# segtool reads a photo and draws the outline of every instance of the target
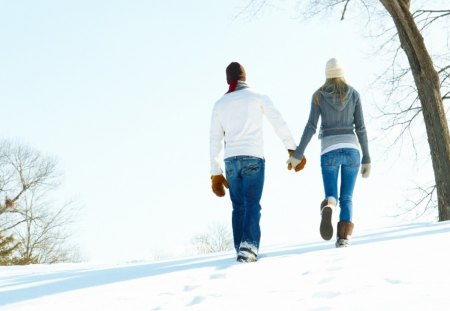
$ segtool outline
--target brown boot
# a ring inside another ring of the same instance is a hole
[[[321,214],[320,233],[322,238],[325,240],[329,240],[332,238],[333,234],[332,217],[333,209],[334,209],[336,205],[334,201],[329,199],[326,199],[320,204]]]
[[[337,239],[335,244],[337,248],[346,247],[350,246],[351,244],[351,239],[354,226],[353,222],[342,221],[337,223]]]

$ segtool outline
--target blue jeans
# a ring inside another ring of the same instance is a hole
[[[340,213],[339,220],[342,221],[352,221],[352,198],[355,185],[360,165],[360,154],[357,149],[347,148],[342,148],[325,153],[321,157],[321,163],[323,182],[326,199],[333,199],[337,203],[338,193],[338,180],[339,170],[341,169],[340,191],[339,196]]]
[[[260,224],[261,210],[260,201],[262,194],[264,182],[265,160],[260,158],[249,156],[238,156],[225,159],[225,166],[226,176],[229,186],[229,191],[233,209],[232,214],[232,224],[234,244],[236,251],[239,252],[239,245],[243,242],[251,243],[258,250],[261,236]]]

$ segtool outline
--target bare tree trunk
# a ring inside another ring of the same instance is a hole
[[[434,172],[437,191],[439,217],[439,221],[450,220],[450,136],[441,94],[440,89],[439,75],[434,68],[432,60],[427,50],[422,36],[409,10],[410,0],[380,0],[380,1],[392,17],[397,29],[402,48],[405,52],[412,70],[413,75],[422,107]]]

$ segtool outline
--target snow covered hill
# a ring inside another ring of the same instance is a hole
[[[0,267],[0,310],[17,311],[30,311],[75,310],[80,311],[101,310],[147,311],[168,310],[281,310],[450,310],[450,299],[448,293],[450,286],[450,222],[442,222],[401,226],[369,231],[358,231],[349,249],[335,249],[332,241],[326,242],[318,240],[306,243],[301,241],[296,245],[261,248],[262,258],[256,263],[244,264],[235,262],[233,253],[219,254],[159,262],[119,265],[72,264],[38,265],[19,267]]]

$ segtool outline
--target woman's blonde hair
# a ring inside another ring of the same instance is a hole
[[[335,96],[339,96],[340,102],[343,103],[346,101],[348,94],[349,87],[347,83],[346,82],[344,77],[339,77],[335,78],[327,78],[325,82],[314,94],[314,104],[319,105],[320,98],[320,94],[321,92],[325,92],[332,93],[334,97]]]

